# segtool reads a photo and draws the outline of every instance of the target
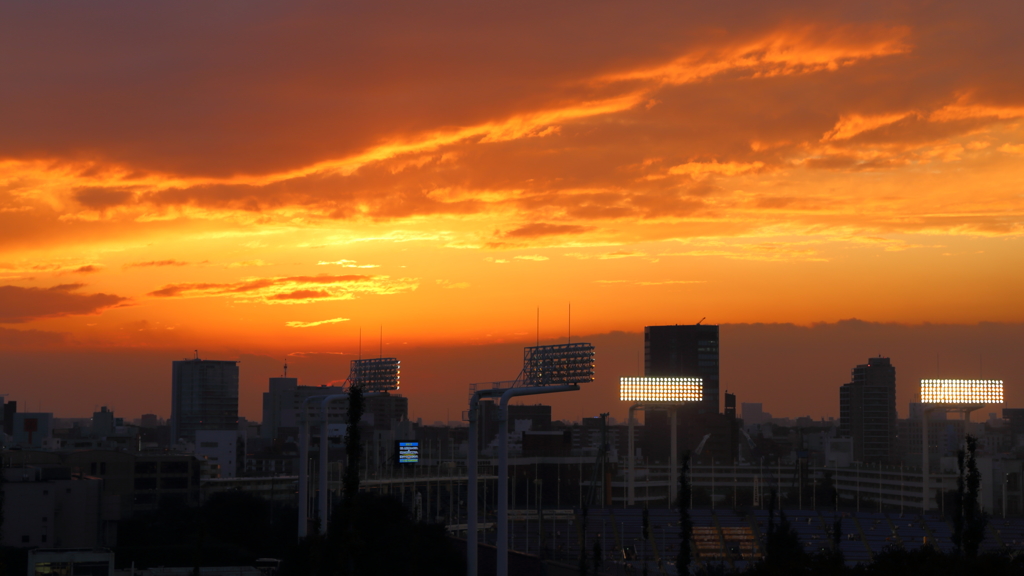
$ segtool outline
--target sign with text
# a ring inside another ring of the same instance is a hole
[[[399,464],[414,464],[419,463],[420,451],[419,441],[396,441],[396,448],[397,460]]]

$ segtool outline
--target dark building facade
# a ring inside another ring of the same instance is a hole
[[[171,438],[174,443],[181,439],[194,442],[196,430],[236,430],[238,426],[238,393],[239,371],[237,361],[202,360],[198,358],[191,360],[173,361],[172,370]]]
[[[644,330],[645,350],[645,376],[699,377],[703,379],[703,398],[699,411],[703,413],[715,414],[719,413],[720,400],[719,387],[719,327],[715,325],[696,325],[647,326]]]
[[[853,439],[853,459],[859,462],[893,463],[897,456],[896,444],[897,436],[896,386],[896,371],[889,358],[877,357],[869,359],[868,363],[856,366],[852,371],[851,382],[840,387],[840,435]]]

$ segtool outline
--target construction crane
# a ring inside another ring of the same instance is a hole
[[[694,455],[698,456],[701,454],[706,443],[711,436],[711,433],[705,435],[694,451]]]

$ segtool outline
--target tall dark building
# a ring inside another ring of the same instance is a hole
[[[645,326],[645,376],[656,376],[701,377],[703,381],[703,396],[700,412],[718,414],[719,407],[719,327],[715,325],[696,325]]]
[[[171,442],[180,440],[194,441],[196,430],[238,430],[238,395],[239,369],[236,361],[201,360],[197,356],[194,360],[173,361],[172,373]]]
[[[853,438],[853,457],[855,461],[868,462],[891,463],[896,457],[897,424],[895,367],[891,363],[889,358],[878,357],[869,359],[868,363],[856,366],[852,371],[851,382],[840,387],[840,435]]]

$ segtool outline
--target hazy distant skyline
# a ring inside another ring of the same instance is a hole
[[[838,417],[840,385],[849,381],[851,369],[878,354],[891,357],[897,373],[897,407],[900,417],[907,417],[907,403],[917,401],[921,377],[1000,378],[1006,380],[1006,407],[1024,407],[1024,353],[1024,324],[934,325],[905,326],[848,320],[805,327],[788,324],[728,324],[721,327],[721,388],[737,394],[739,402],[761,402],[775,417]],[[193,356],[190,349],[121,348],[64,350],[60,356],[50,351],[0,351],[5,389],[23,410],[42,408],[62,416],[87,417],[102,404],[111,407],[118,416],[133,418],[145,412],[168,417],[170,408],[171,361]],[[402,394],[410,398],[410,419],[423,418],[425,423],[461,419],[470,383],[513,379],[522,363],[522,347],[534,342],[460,346],[413,346],[385,341],[384,354],[402,359]],[[358,351],[356,342],[349,342],[329,352],[296,352],[285,343],[249,350],[224,347],[198,350],[203,359],[240,360],[240,416],[261,420],[262,393],[268,390],[268,377],[281,376],[284,360],[301,385],[319,386],[344,379]],[[643,332],[622,332],[586,335],[574,333],[573,341],[584,339],[596,345],[596,380],[581,391],[524,399],[524,403],[552,404],[554,418],[572,420],[605,412],[624,420],[628,404],[618,400],[618,378],[642,372]],[[989,406],[973,415],[983,421],[992,411],[1001,416],[1001,406]],[[364,357],[377,355],[377,349],[364,346]]]
[[[1024,276],[1024,6],[1018,2],[670,3],[649,5],[576,3],[465,4],[449,2],[352,4],[171,2],[5,3],[0,33],[0,241],[0,391],[65,407],[111,403],[118,375],[92,380],[93,357],[159,368],[197,348],[206,357],[296,358],[322,358],[355,352],[361,327],[365,349],[373,351],[382,325],[387,353],[458,358],[473,350],[489,362],[518,364],[513,350],[533,342],[539,305],[542,340],[565,337],[567,304],[572,303],[574,336],[610,339],[656,324],[707,322],[728,325],[784,324],[766,335],[809,334],[853,317],[874,327],[874,339],[929,333],[931,324],[1022,337]],[[752,386],[754,343],[739,347],[747,356],[732,357],[723,331],[722,389],[733,386],[777,415],[837,413],[804,380],[770,401]],[[422,400],[423,419],[432,422],[466,403],[453,390],[496,370],[445,367],[421,373],[434,394]],[[129,415],[159,410],[161,378],[120,384]],[[902,380],[919,364],[851,336],[843,341],[892,356]],[[857,348],[821,370],[844,374],[868,358]],[[1018,349],[992,350],[992,362],[1015,366]],[[975,343],[947,344],[965,351],[964,366],[979,364]],[[915,357],[936,356],[927,344],[897,343]],[[249,388],[267,378],[242,362]],[[1007,400],[1015,400],[1020,370],[1008,375]],[[600,377],[629,364],[627,347]],[[33,363],[50,376],[31,384]],[[307,368],[320,375],[333,361]]]

